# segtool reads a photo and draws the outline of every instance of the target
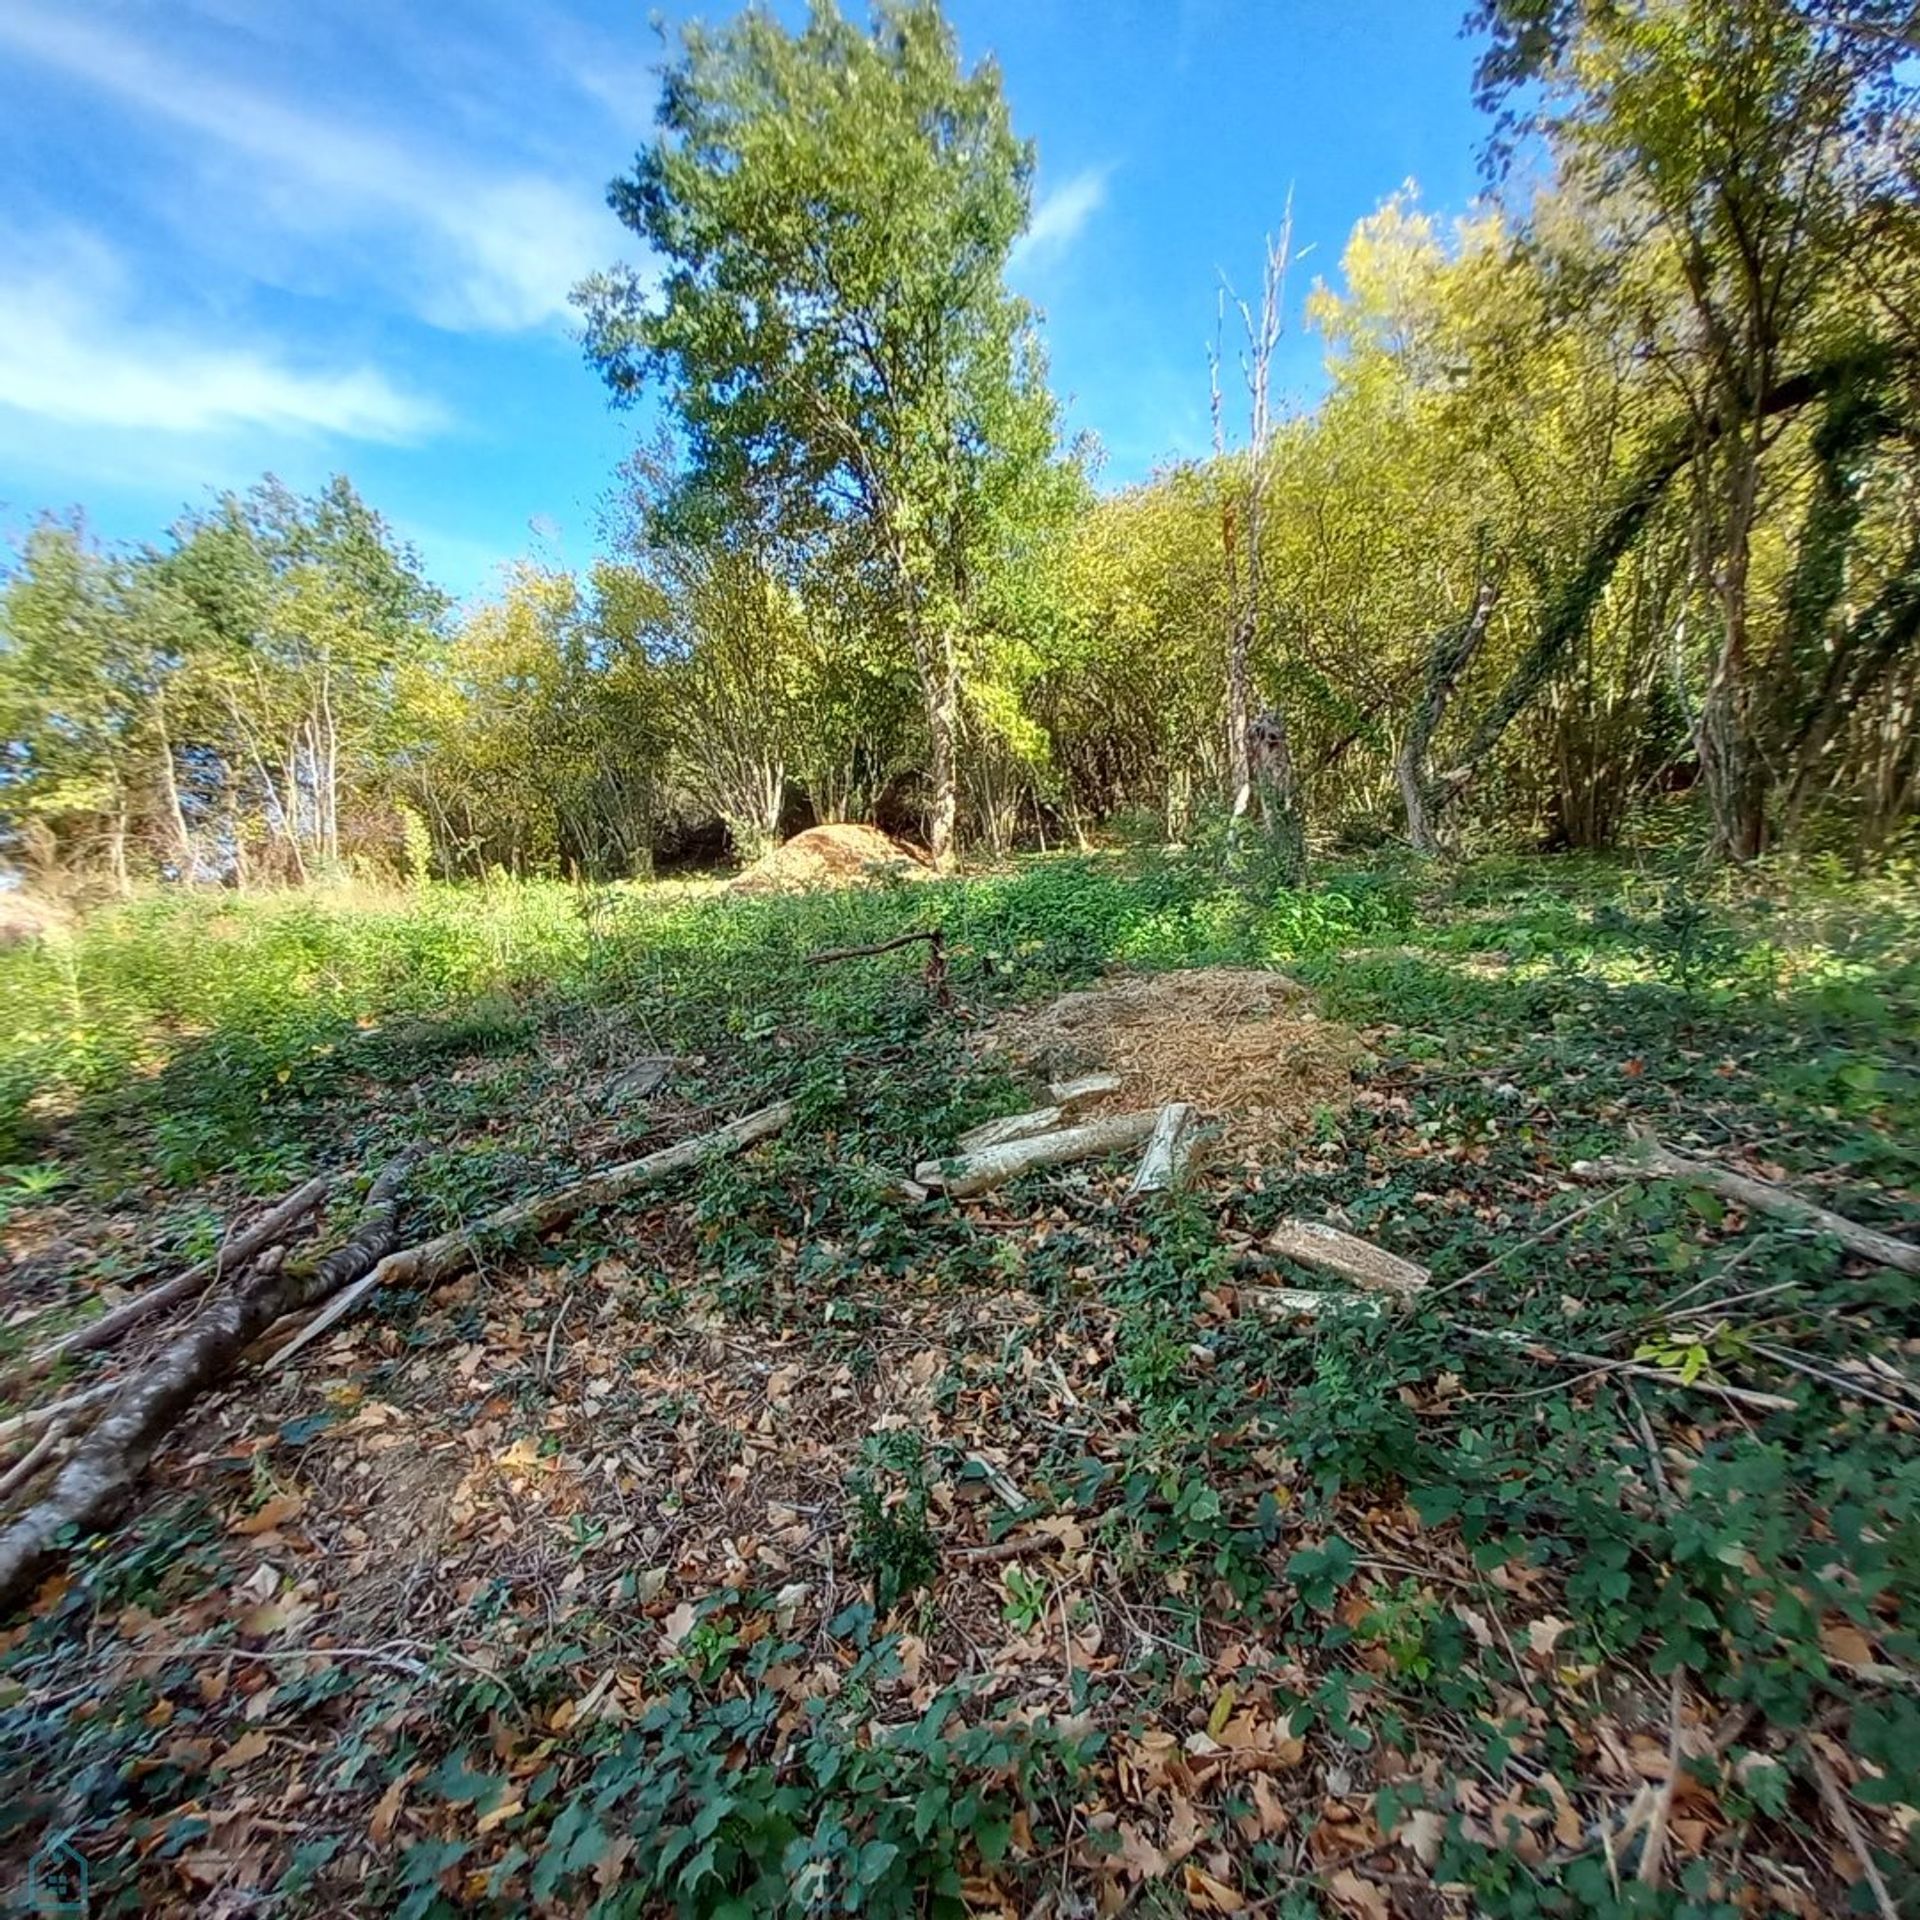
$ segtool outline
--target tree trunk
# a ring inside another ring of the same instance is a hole
[[[1477,725],[1459,766],[1428,787],[1428,804],[1436,816],[1457,797],[1512,724],[1548,684],[1604,594],[1619,563],[1630,550],[1671,482],[1696,458],[1746,419],[1717,413],[1701,424],[1689,421],[1656,440],[1639,468],[1620,485],[1577,569],[1546,600],[1537,637]],[[1880,363],[1876,354],[1843,353],[1770,386],[1749,413],[1753,423],[1790,414],[1849,381],[1871,376]]]
[[[1755,697],[1751,674],[1748,613],[1752,529],[1757,508],[1759,429],[1756,421],[1749,436],[1737,433],[1728,438],[1726,514],[1718,563],[1711,570],[1711,583],[1721,607],[1724,634],[1698,717],[1697,747],[1714,821],[1716,853],[1735,862],[1749,861],[1765,850],[1767,781],[1755,727]]]
[[[110,830],[109,845],[109,865],[116,891],[123,899],[132,892],[127,862],[128,814],[123,800],[117,803]]]
[[[1482,582],[1468,618],[1445,629],[1433,641],[1422,696],[1396,758],[1395,770],[1407,816],[1409,842],[1417,852],[1430,856],[1439,852],[1429,805],[1427,757],[1434,737],[1458,687],[1484,642],[1498,597],[1498,588],[1491,582]]]
[[[178,845],[179,877],[183,883],[190,883],[195,876],[198,864],[192,837],[186,824],[176,776],[170,735],[166,725],[163,701],[158,706],[159,744],[163,789],[170,820]]]
[[[1226,718],[1231,814],[1235,822],[1245,818],[1253,798],[1252,748],[1250,739],[1251,717],[1250,656],[1255,623],[1252,608],[1240,607],[1230,614],[1226,679]],[[1229,591],[1236,600],[1240,595],[1230,548],[1228,564]],[[1231,540],[1231,519],[1229,515],[1227,536]]]
[[[934,652],[923,675],[929,734],[932,793],[928,821],[928,847],[935,868],[945,869],[951,857],[958,806],[958,676],[951,639],[942,634],[933,644]]]

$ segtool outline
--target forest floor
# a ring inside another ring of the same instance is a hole
[[[1624,1151],[1634,1128],[1912,1239],[1920,1229],[1920,892],[1797,869],[1709,881],[1685,868],[1510,860],[1440,873],[1382,864],[1289,895],[1199,855],[1052,858],[973,878],[769,899],[698,887],[155,904],[0,957],[0,1094],[12,1097],[0,1358],[209,1250],[225,1222],[321,1169],[366,1178],[402,1143],[425,1149],[406,1190],[409,1240],[782,1097],[798,1110],[781,1135],[427,1293],[385,1293],[285,1364],[258,1367],[177,1430],[128,1522],[71,1553],[0,1636],[0,1886],[84,1862],[92,1913],[787,1913],[1794,1914],[1920,1910],[1920,1308],[1913,1283],[1800,1228],[1672,1182],[1577,1183],[1576,1161]],[[1354,1046],[1343,1092],[1224,1134],[1187,1195],[1128,1206],[1124,1161],[1062,1166],[968,1201],[902,1196],[898,1179],[980,1120],[1033,1104],[1037,1083],[988,1031],[1104,976],[1199,966],[1281,968]],[[1285,1217],[1328,1221],[1433,1271],[1406,1312],[1256,1312],[1258,1286],[1329,1284],[1260,1250]],[[815,968],[808,953],[938,925],[946,978],[928,982],[921,946]]]

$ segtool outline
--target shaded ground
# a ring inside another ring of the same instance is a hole
[[[1916,1463],[1920,1322],[1907,1284],[1675,1189],[1628,1190],[1589,1213],[1566,1168],[1642,1124],[1896,1228],[1920,1220],[1920,978],[1911,899],[1801,891],[1785,913],[1561,867],[1470,872],[1447,897],[1359,878],[1302,901],[1225,892],[1189,867],[1127,873],[1059,861],[1012,880],[648,927],[584,1003],[510,1002],[487,1016],[366,1035],[285,1124],[314,1156],[356,1165],[408,1132],[433,1142],[415,1212],[421,1231],[581,1164],[681,1136],[778,1090],[803,1102],[788,1137],[430,1298],[396,1298],[207,1411],[161,1460],[155,1497],[127,1530],[76,1560],[0,1643],[0,1858],[64,1831],[91,1863],[101,1911],[776,1911],[1231,1912],[1374,1915],[1873,1911],[1858,1850],[1873,1846],[1892,1901],[1914,1900]],[[1282,963],[1373,1045],[1347,1108],[1318,1111],[1250,1166],[1218,1162],[1189,1200],[1140,1214],[1118,1206],[1126,1169],[1066,1169],[973,1203],[901,1208],[890,1177],[1025,1096],[972,1043],[1010,1004],[1040,1005],[1109,964]],[[1331,1219],[1466,1283],[1407,1317],[1278,1322],[1247,1310],[1249,1282],[1313,1280],[1243,1260],[1283,1214]],[[80,1119],[102,1173],[14,1217],[19,1242],[65,1235],[89,1253],[34,1297],[86,1287],[108,1245],[125,1273],[184,1218],[106,1201],[129,1113]],[[907,953],[809,971],[807,949],[941,919],[960,1011],[942,1013]],[[1462,1340],[1455,1319],[1672,1371],[1673,1385]],[[1689,1372],[1791,1394],[1796,1411],[1756,1418],[1678,1381]],[[658,1047],[690,1059],[651,1097],[619,1091],[632,1060]],[[1867,1352],[1892,1371],[1871,1400],[1841,1370]],[[180,1112],[197,1084],[186,1055],[169,1067]]]

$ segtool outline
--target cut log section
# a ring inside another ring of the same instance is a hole
[[[1703,1189],[1746,1209],[1772,1215],[1826,1234],[1854,1256],[1920,1278],[1920,1248],[1823,1208],[1773,1184],[1667,1148],[1656,1140],[1646,1139],[1631,1157],[1575,1162],[1572,1171],[1576,1178],[1588,1181],[1671,1179]]]
[[[1094,1101],[1118,1092],[1124,1082],[1116,1074],[1095,1074],[1050,1085],[1050,1105],[984,1122],[961,1135],[955,1143],[956,1154],[969,1155],[1013,1141],[1049,1132],[1069,1124],[1080,1109]]]
[[[1016,1140],[950,1159],[924,1161],[914,1170],[914,1181],[927,1187],[941,1187],[954,1198],[981,1193],[1037,1168],[1103,1156],[1141,1145],[1153,1129],[1158,1114],[1152,1109],[1142,1109]]]
[[[1273,1230],[1265,1244],[1267,1251],[1331,1273],[1361,1289],[1408,1298],[1428,1286],[1431,1272],[1424,1266],[1388,1252],[1364,1240],[1320,1222],[1289,1218]]]
[[[1129,1200],[1152,1193],[1177,1190],[1185,1185],[1196,1137],[1196,1114],[1190,1102],[1174,1102],[1161,1106],[1127,1194]]]
[[[973,1155],[1010,1142],[1057,1130],[1068,1118],[1064,1109],[1057,1104],[1033,1110],[1005,1116],[982,1123],[960,1135],[955,1144],[956,1154],[963,1156]]]
[[[1123,1075],[1103,1071],[1051,1083],[1049,1087],[1050,1100],[1070,1111],[1095,1099],[1118,1093],[1124,1085]]]
[[[1378,1314],[1381,1304],[1377,1297],[1355,1292],[1321,1292],[1301,1289],[1264,1287],[1244,1290],[1245,1295],[1259,1310],[1278,1317],[1315,1318],[1343,1311],[1361,1311]]]

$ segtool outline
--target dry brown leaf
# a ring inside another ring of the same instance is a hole
[[[1172,1812],[1168,1825],[1163,1851],[1169,1864],[1178,1864],[1194,1851],[1203,1836],[1204,1829],[1190,1800],[1177,1792],[1172,1795]]]
[[[1385,1890],[1365,1879],[1350,1869],[1343,1869],[1330,1876],[1327,1892],[1347,1913],[1360,1916],[1362,1920],[1392,1920],[1391,1904]]]
[[[236,1534],[252,1536],[267,1532],[298,1516],[305,1508],[305,1496],[296,1492],[273,1495],[256,1511],[235,1521],[228,1530]]]
[[[1571,1622],[1549,1614],[1530,1622],[1527,1631],[1529,1647],[1536,1663],[1543,1666],[1551,1664],[1551,1657],[1558,1642],[1573,1627]]]
[[[1190,1862],[1183,1869],[1183,1885],[1189,1905],[1197,1911],[1232,1914],[1242,1912],[1247,1903],[1235,1888]]]
[[[247,1766],[267,1753],[271,1745],[271,1736],[257,1728],[243,1734],[211,1762],[210,1771],[218,1773],[235,1770]]]
[[[368,1828],[369,1836],[377,1846],[385,1846],[390,1838],[415,1772],[410,1771],[396,1776],[389,1784],[376,1805],[370,1818]]]
[[[1418,1809],[1408,1814],[1394,1833],[1396,1842],[1407,1849],[1422,1866],[1430,1870],[1436,1865],[1445,1836],[1445,1820],[1441,1814],[1431,1809]]]
[[[1876,1658],[1873,1644],[1857,1626],[1842,1619],[1829,1618],[1823,1621],[1819,1630],[1820,1645],[1829,1659],[1842,1666],[1859,1667],[1873,1664]]]

